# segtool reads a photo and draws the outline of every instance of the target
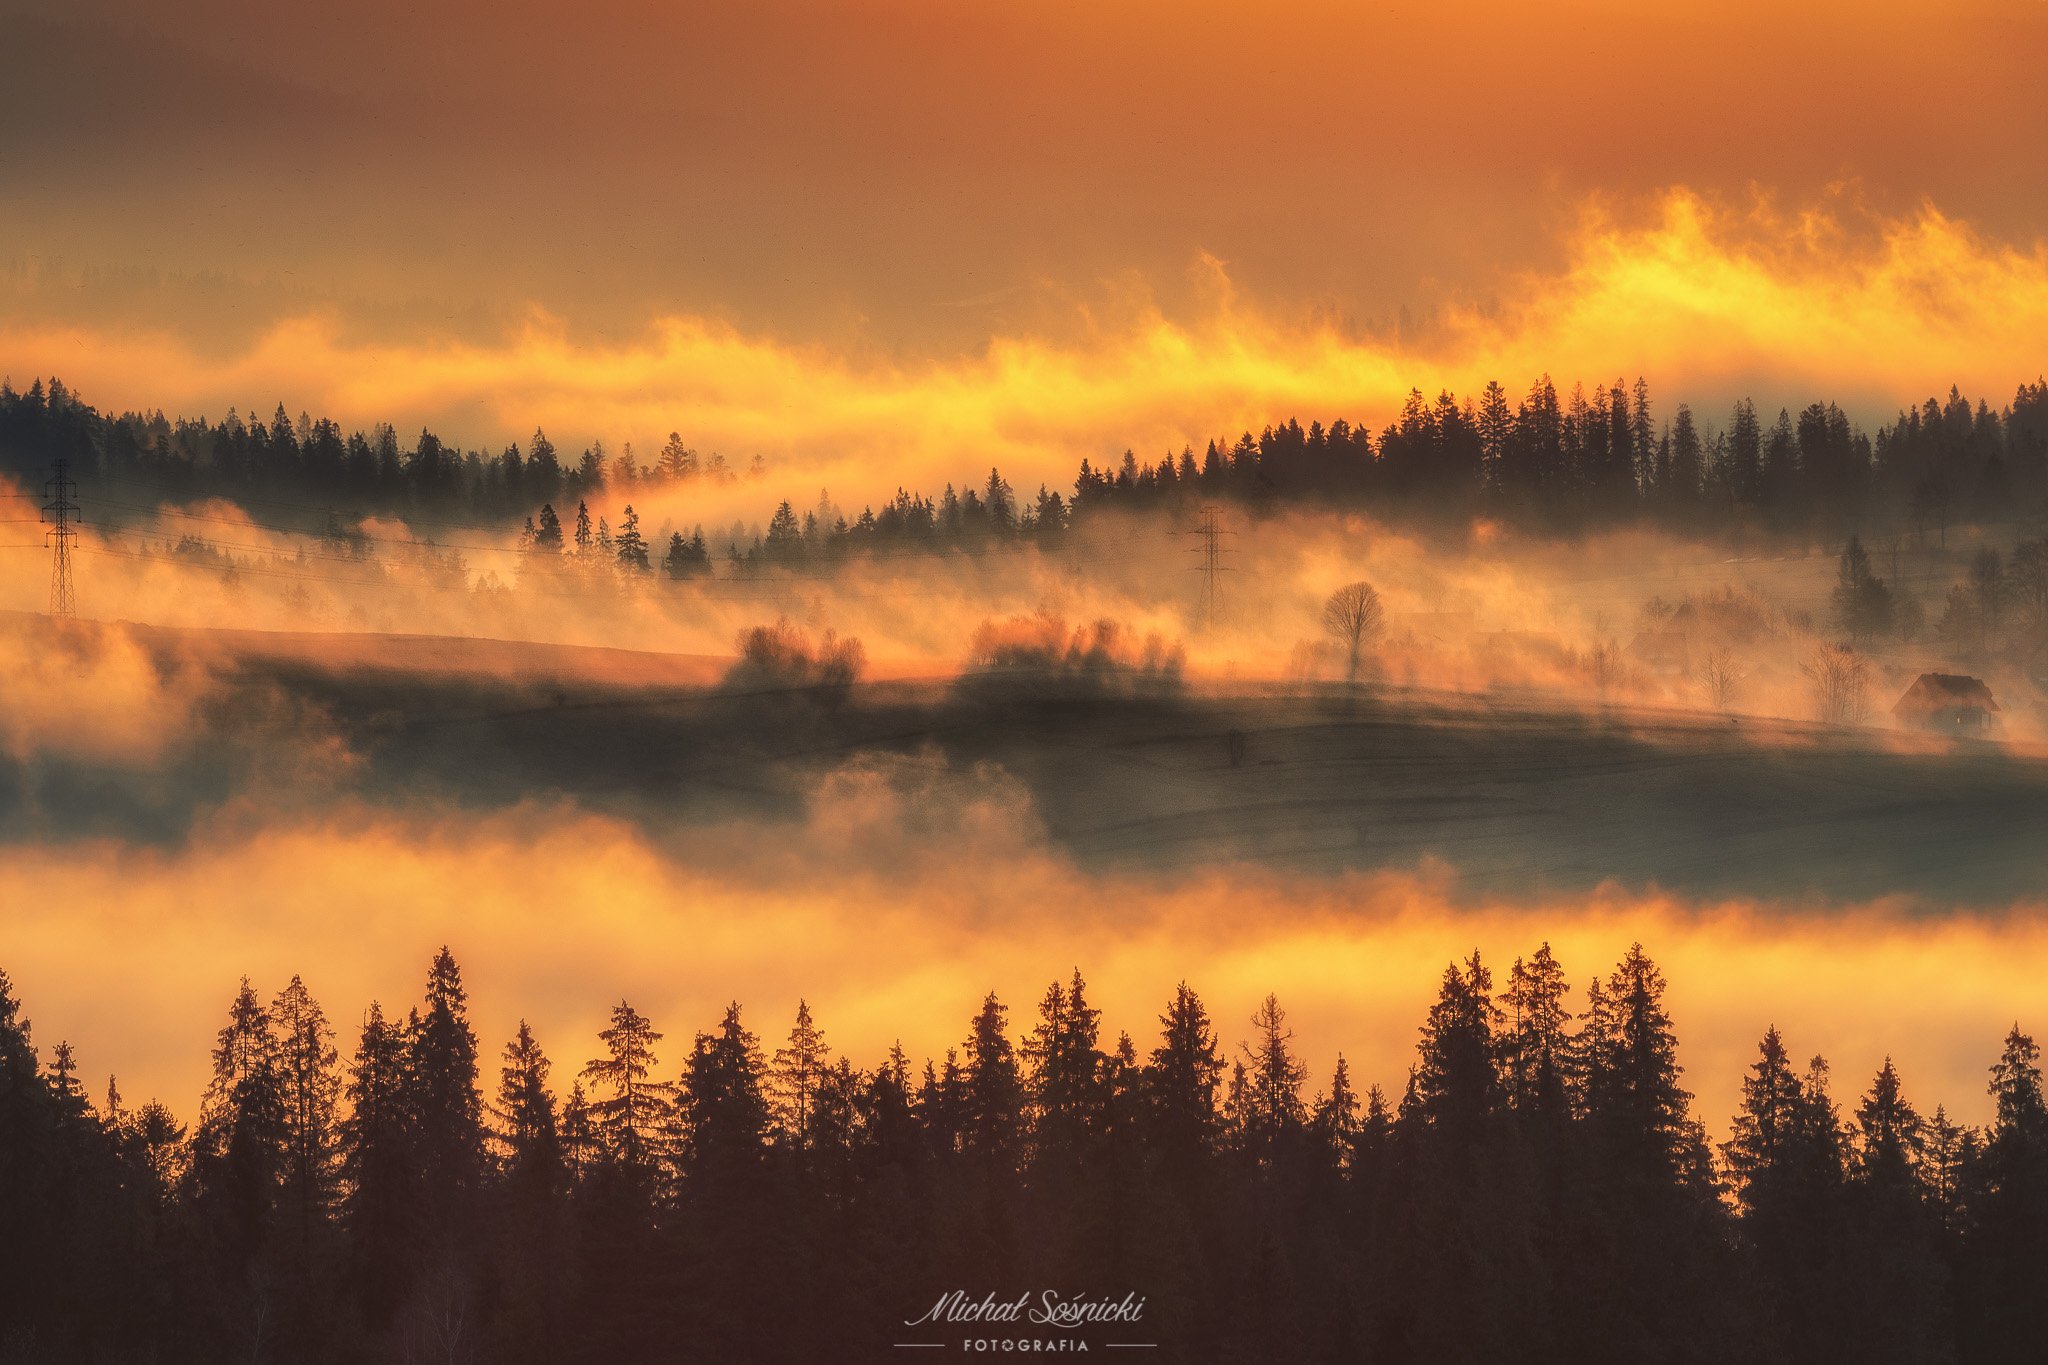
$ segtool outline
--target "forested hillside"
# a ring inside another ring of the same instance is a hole
[[[1156,1018],[1112,1037],[1078,970],[1017,1021],[991,993],[942,1059],[843,1057],[805,1005],[785,1033],[732,1005],[694,1037],[621,1001],[595,1040],[540,1040],[524,1025],[498,1049],[476,1037],[458,965],[445,950],[431,963],[422,1000],[337,1027],[296,976],[272,997],[245,981],[229,1003],[197,1113],[87,1094],[82,1059],[61,1041],[38,1055],[20,1001],[0,976],[0,1353],[12,1360],[605,1361],[892,1358],[902,1330],[949,1290],[1139,1295],[1161,1359],[1212,1361],[2036,1360],[2039,1288],[2048,1281],[2048,1124],[2037,1045],[2017,1028],[1987,1055],[1994,1118],[1979,1131],[1916,1105],[1890,1062],[1868,1083],[1839,1080],[1768,1029],[1719,1143],[1686,1088],[1661,973],[1637,946],[1570,1011],[1564,970],[1545,944],[1498,980],[1478,956],[1447,966],[1405,1080],[1365,1088],[1340,1056],[1313,1079],[1276,998],[1247,1021],[1220,1021],[1182,984]]]

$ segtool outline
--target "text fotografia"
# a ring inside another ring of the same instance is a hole
[[[1088,1339],[1079,1334],[1081,1328],[1104,1326],[1130,1327],[1142,1323],[1146,1300],[1133,1292],[1117,1298],[1062,1294],[1056,1290],[1026,1291],[1012,1298],[989,1293],[975,1299],[966,1290],[952,1290],[942,1295],[923,1315],[903,1320],[906,1327],[973,1326],[983,1328],[1013,1329],[960,1336],[959,1347],[964,1352],[1085,1352],[1091,1349]],[[1053,1335],[1040,1335],[1030,1329],[1042,1329]],[[1152,1343],[1114,1343],[1120,1345],[1148,1345]]]

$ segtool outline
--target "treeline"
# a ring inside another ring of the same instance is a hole
[[[1931,633],[1960,660],[1977,666],[2002,657],[2018,663],[2048,635],[2048,538],[2019,539],[2007,555],[1990,545],[1982,545],[1968,561],[1959,580],[1948,586]],[[1927,616],[1918,599],[1877,573],[1860,537],[1852,535],[1839,557],[1836,584],[1831,595],[1831,618],[1853,644],[1893,636],[1909,642],[1922,636]]]
[[[211,1084],[190,1128],[160,1104],[90,1103],[67,1045],[39,1060],[9,984],[0,986],[0,1356],[63,1361],[854,1361],[898,1358],[902,1329],[946,1292],[1139,1294],[1163,1358],[1208,1361],[2038,1361],[2048,1260],[2048,1123],[2037,1046],[2015,1026],[1989,1074],[1994,1117],[1981,1131],[1917,1109],[1889,1061],[1854,1100],[1838,1101],[1825,1062],[1798,1063],[1775,1028],[1764,1035],[1725,1144],[1712,1145],[1683,1085],[1662,975],[1637,946],[1570,1011],[1564,973],[1545,945],[1496,984],[1478,955],[1447,967],[1399,1096],[1357,1089],[1344,1059],[1314,1088],[1277,999],[1262,1002],[1245,1043],[1227,1052],[1201,999],[1183,984],[1144,1035],[1109,1038],[1080,974],[1049,986],[1021,1031],[991,993],[943,1060],[915,1064],[899,1046],[871,1071],[834,1052],[807,1006],[771,1049],[730,1005],[713,1028],[677,1044],[624,1001],[575,1071],[558,1073],[525,1023],[487,1065],[450,954],[431,964],[422,1001],[398,1015],[372,1005],[340,1056],[332,1024],[297,977],[268,1002],[245,981],[216,1036]]]
[[[1823,535],[1836,541],[1848,527],[1901,526],[1942,534],[1950,524],[2048,512],[2048,381],[2021,386],[2003,410],[1951,393],[1904,412],[1869,437],[1830,402],[1770,416],[1745,399],[1726,414],[1698,414],[1685,404],[1661,415],[1642,379],[1560,392],[1546,375],[1518,399],[1494,382],[1475,397],[1412,392],[1399,416],[1379,431],[1347,421],[1288,423],[1143,460],[1131,451],[1111,467],[1084,460],[1070,489],[1015,490],[998,470],[936,495],[900,489],[893,499],[848,515],[824,498],[807,514],[784,501],[768,524],[652,547],[677,575],[708,571],[719,548],[730,561],[774,564],[909,545],[973,549],[1006,542],[1055,540],[1099,509],[1227,500],[1262,509],[1294,504],[1370,506],[1396,514],[1458,518],[1484,514],[1564,529],[1625,519]],[[531,527],[559,548],[570,507],[602,498],[621,505],[648,488],[720,484],[764,474],[758,455],[741,471],[719,455],[701,456],[675,432],[651,461],[595,443],[571,459],[538,430],[524,447],[460,451],[424,429],[408,448],[388,423],[365,433],[278,406],[268,422],[231,413],[218,423],[153,414],[101,415],[54,379],[20,392],[0,384],[0,469],[35,487],[60,456],[82,480],[142,482],[158,497],[295,498],[347,509]]]

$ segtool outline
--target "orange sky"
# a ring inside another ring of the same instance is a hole
[[[1253,3],[1249,0],[763,0],[725,7],[645,0],[0,1],[0,374],[61,374],[97,403],[191,414],[287,405],[497,445],[545,423],[560,444],[651,442],[677,427],[701,448],[770,456],[781,494],[849,502],[1005,467],[1020,486],[1065,481],[1079,456],[1161,448],[1290,414],[1382,420],[1407,386],[1649,375],[1663,402],[1843,398],[1864,421],[1953,382],[1998,401],[2048,366],[2048,187],[2043,0],[1644,4]],[[1943,929],[1868,909],[1851,923],[1755,931],[1749,907],[1530,907],[1463,924],[1428,913],[1428,896],[1393,887],[1424,909],[1396,936],[1359,933],[1336,904],[1177,959],[1091,931],[1037,943],[1026,966],[1003,966],[1012,940],[955,924],[975,981],[946,961],[867,963],[827,984],[825,1023],[872,1061],[884,1004],[930,1003],[917,1046],[942,1046],[987,976],[1022,996],[1087,948],[1117,1022],[1135,1025],[1187,969],[1232,1022],[1269,986],[1296,1002],[1320,1073],[1337,1046],[1371,1047],[1369,1075],[1394,1084],[1436,962],[1479,941],[1505,955],[1570,931],[1577,979],[1643,931],[1665,952],[1718,1119],[1743,1050],[1765,1023],[1812,1023],[1793,1043],[1839,1050],[1845,1091],[1897,1045],[1940,1096],[1968,1105],[1999,1026],[2030,1000],[2013,967],[2039,948],[2039,912]],[[526,1000],[552,1010],[547,1041],[571,1064],[610,999],[632,988],[678,1040],[737,988],[780,1016],[804,983],[752,965],[780,941],[819,949],[794,965],[823,981],[861,904],[785,890],[749,943],[705,956],[681,923],[668,959],[562,961],[555,910],[503,929],[480,897],[421,937],[392,889],[364,935],[341,912],[278,925],[310,866],[407,872],[419,891],[487,866],[513,897],[569,846],[528,837],[528,811],[494,829],[449,826],[422,844],[367,816],[345,829],[261,831],[144,867],[145,891],[101,901],[107,860],[0,849],[7,884],[68,892],[98,918],[16,928],[8,958],[44,1028],[188,1105],[208,1021],[246,965],[269,991],[303,967],[338,1015],[411,988],[434,942],[464,936],[493,1043]],[[175,996],[162,1039],[84,1003],[149,985]],[[657,855],[603,829],[610,857],[658,890],[704,891]],[[1095,909],[1157,888],[1082,887],[1027,848],[1044,890]],[[604,952],[669,911],[653,892],[589,928]],[[1949,994],[1914,1017],[1904,994],[1931,963]],[[1275,894],[1218,882],[1196,898]],[[671,961],[702,964],[703,979],[662,977]]]
[[[1519,387],[1540,367],[1586,379],[1641,372],[1707,402],[1752,386],[1773,403],[1833,391],[1869,413],[1957,381],[2002,398],[2043,365],[2020,341],[2037,335],[2045,186],[2033,173],[2048,126],[2027,56],[2048,48],[2048,7],[2037,0],[1683,6],[1160,3],[961,5],[930,0],[780,1],[726,9],[635,0],[308,4],[197,0],[170,11],[129,0],[74,0],[60,20],[31,0],[0,0],[11,38],[0,52],[0,371],[78,375],[90,398],[193,412],[287,404],[440,425],[457,440],[502,442],[547,419],[575,442],[697,422],[714,442],[812,459],[758,434],[794,420],[863,468],[888,458],[875,431],[847,432],[843,390],[881,371],[887,420],[938,403],[937,441],[1013,445],[1003,407],[1084,411],[1052,444],[1097,449],[1308,407],[1373,418],[1406,383],[1469,382],[1485,366]],[[1698,298],[1743,307],[1753,296],[1704,268],[1631,310],[1630,280],[1586,230],[1589,205],[1646,251],[1669,226],[1672,189],[1742,223],[1768,202],[1776,245],[1760,259],[1763,323],[1720,318],[1704,359],[1691,353]],[[1870,240],[1932,222],[2031,264],[2004,330],[1920,327],[1923,298],[1988,282],[1931,265],[1890,295],[1861,286]],[[1217,280],[1229,280],[1234,331],[1189,363],[1155,346],[1160,321],[1194,332],[1218,323]],[[984,412],[949,391],[1014,381],[990,346],[1022,341],[1052,358]],[[1294,343],[1328,333],[1370,353],[1335,369]],[[1130,391],[1175,370],[1223,401]],[[1474,333],[1497,314],[1518,324],[1503,339]],[[765,354],[794,381],[745,372]],[[1811,212],[1842,233],[1800,238]],[[1813,337],[1783,331],[1787,316],[1818,323]]]

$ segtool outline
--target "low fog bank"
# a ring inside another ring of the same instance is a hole
[[[1640,939],[1665,969],[1688,1080],[1710,1125],[1733,1110],[1739,1078],[1765,1025],[1776,1023],[1801,1055],[1824,1051],[1842,1077],[1864,1077],[1893,1054],[1916,1094],[1969,1121],[1985,1117],[1984,1069],[2006,1027],[2042,1003],[2033,965],[2048,946],[2048,907],[2032,899],[1977,913],[1926,914],[1889,899],[1851,904],[1624,892],[1487,894],[1447,868],[1313,877],[1241,864],[1159,872],[1088,870],[1046,836],[1063,814],[1038,807],[1023,784],[989,767],[959,768],[931,756],[858,759],[833,768],[790,822],[738,821],[656,835],[633,823],[552,802],[487,813],[382,809],[344,801],[318,814],[215,817],[175,850],[99,841],[86,847],[0,846],[0,876],[13,898],[5,962],[45,1044],[70,1040],[88,1077],[116,1070],[131,1101],[156,1094],[188,1114],[205,1081],[205,1055],[189,1044],[213,1028],[244,971],[267,993],[298,972],[346,1031],[372,998],[394,1009],[415,995],[422,966],[444,941],[458,952],[488,1054],[524,1019],[570,1071],[623,997],[668,1034],[671,1065],[734,998],[764,1037],[779,1037],[803,997],[836,1048],[871,1066],[899,1039],[915,1058],[943,1056],[985,991],[994,988],[1022,1020],[1046,983],[1082,968],[1107,1030],[1146,1039],[1176,980],[1199,988],[1233,1050],[1264,994],[1277,991],[1319,1083],[1342,1050],[1358,1086],[1375,1081],[1397,1094],[1437,975],[1477,947],[1497,971],[1549,941],[1577,987]]]
[[[516,539],[371,520],[318,537],[279,533],[226,503],[166,508],[122,537],[83,532],[76,578],[85,616],[177,628],[524,642],[619,651],[605,665],[622,681],[712,681],[721,669],[636,664],[629,653],[732,659],[745,633],[784,621],[808,635],[858,641],[865,678],[944,677],[986,666],[995,647],[1053,624],[1068,635],[1109,628],[1187,687],[1232,689],[1256,682],[1354,680],[1481,694],[1539,691],[1549,705],[1662,707],[1888,727],[1892,702],[1924,671],[1981,675],[1998,700],[2000,738],[2048,739],[2048,556],[2024,529],[1956,527],[1871,537],[1861,572],[1883,585],[1884,611],[1845,616],[1841,553],[1855,527],[1826,542],[1697,540],[1643,529],[1556,540],[1483,522],[1424,531],[1355,515],[1227,510],[1219,516],[1214,575],[1199,524],[1169,513],[1102,513],[1051,546],[1025,542],[977,553],[911,546],[844,557],[805,550],[802,540],[744,562],[729,557],[761,531],[742,522],[706,533],[705,562],[667,575],[658,562],[671,535],[693,531],[686,506],[643,519],[653,567],[636,568],[609,549],[534,554]],[[387,666],[500,677],[561,669],[564,656],[451,646],[381,646]],[[48,554],[24,544],[0,551],[0,603],[34,611],[48,598]],[[1379,606],[1368,631],[1354,642],[1332,632],[1324,611],[1334,591],[1367,583]],[[1830,644],[1850,646],[1859,661],[1854,697],[1824,698],[1811,676]],[[821,495],[819,523],[846,513]]]
[[[699,584],[604,579],[603,595],[558,611],[521,587],[379,582],[331,605],[389,609],[388,630],[348,630],[319,604],[174,558],[132,562],[129,598],[86,603],[150,625],[0,616],[0,884],[9,888],[7,962],[47,1039],[70,1037],[87,1065],[184,1106],[199,1084],[190,1050],[245,969],[268,991],[297,970],[335,1007],[407,998],[434,947],[457,946],[492,1036],[525,1014],[569,1057],[622,993],[681,1036],[738,995],[766,1034],[804,995],[843,1049],[870,1062],[899,1034],[917,1052],[942,1052],[988,984],[1019,1005],[1080,964],[1114,1025],[1139,1034],[1179,977],[1199,985],[1228,1022],[1278,990],[1320,1072],[1342,1047],[1361,1078],[1397,1087],[1436,970],[1477,945],[1500,965],[1548,938],[1580,981],[1640,937],[1672,976],[1674,1007],[1709,1117],[1719,1114],[1764,1023],[1859,1075],[1892,1051],[1926,1093],[1977,1117],[1985,1058],[2006,1026],[2041,997],[2025,968],[2048,944],[2037,833],[2048,819],[2048,763],[2027,740],[2026,615],[1946,640],[1854,639],[1871,696],[1926,664],[1982,668],[2002,702],[2006,742],[1953,741],[1811,716],[1807,664],[1840,635],[1827,621],[1839,562],[1832,553],[1742,558],[1656,537],[1617,536],[1571,545],[1516,541],[1480,526],[1452,545],[1331,517],[1244,539],[1210,623],[1171,528],[1132,523],[1126,563],[1079,566],[1047,554],[770,577],[742,604]],[[1981,546],[1962,535],[1870,558],[1894,586],[1966,571]],[[1322,618],[1333,592],[1370,582],[1381,616],[1355,667]],[[1715,704],[1690,657],[1740,651],[1735,693]]]
[[[630,822],[657,840],[740,821],[800,841],[807,806],[847,763],[917,761],[951,773],[996,772],[1028,797],[1053,845],[1088,870],[1153,872],[1247,863],[1314,877],[1450,862],[1468,888],[1487,893],[1585,892],[1605,882],[1715,896],[1911,897],[1934,906],[1995,904],[2046,892],[2036,842],[2048,816],[2048,758],[2032,747],[1661,708],[1569,705],[1536,691],[1471,694],[1379,683],[1187,683],[1132,641],[1117,655],[1084,631],[1084,643],[1123,664],[1089,672],[1086,652],[1072,668],[986,669],[954,679],[847,682],[855,660],[793,630],[759,632],[746,662],[498,644],[316,636],[251,637],[13,618],[0,624],[14,685],[0,762],[0,838],[61,843],[99,835],[173,845],[210,820],[359,802],[387,809],[501,811],[550,802]]]

